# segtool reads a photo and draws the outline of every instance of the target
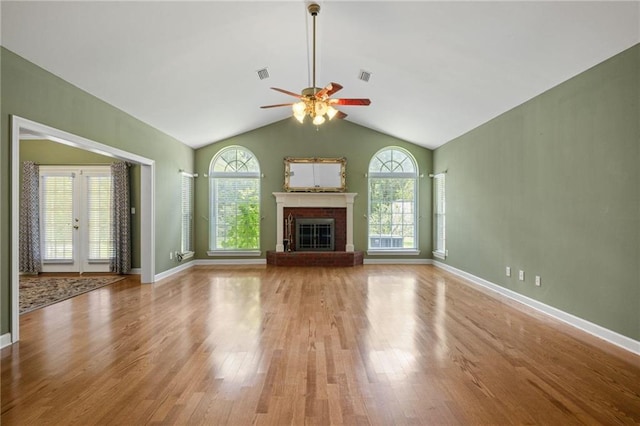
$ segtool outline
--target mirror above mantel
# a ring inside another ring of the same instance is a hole
[[[334,158],[300,158],[286,157],[284,160],[285,167],[284,180],[284,190],[288,192],[344,192],[346,189],[346,160],[344,157]]]

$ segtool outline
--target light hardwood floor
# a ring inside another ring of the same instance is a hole
[[[2,425],[179,424],[236,425],[337,424],[437,424],[640,424],[640,358],[545,316],[473,288],[455,276],[431,266],[368,265],[354,268],[197,267],[153,285],[140,285],[135,277],[21,316],[21,342],[2,350]]]

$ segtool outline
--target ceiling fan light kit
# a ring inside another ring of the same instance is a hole
[[[320,10],[320,5],[313,3],[308,5],[308,10],[312,17],[313,21],[313,58],[312,87],[306,88],[299,94],[275,87],[270,88],[285,94],[301,99],[295,103],[280,104],[263,106],[260,108],[269,108],[285,106],[291,106],[295,118],[302,124],[307,116],[311,118],[314,125],[318,126],[324,123],[327,119],[330,120],[336,117],[340,119],[345,118],[347,115],[334,107],[334,105],[349,106],[365,106],[370,104],[370,100],[362,98],[356,99],[332,99],[330,96],[343,88],[339,83],[330,83],[322,89],[316,87],[316,17]]]

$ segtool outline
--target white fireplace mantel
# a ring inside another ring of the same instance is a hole
[[[273,192],[277,205],[277,227],[276,252],[284,252],[284,207],[346,208],[346,252],[354,252],[353,235],[353,207],[354,199],[357,193],[317,193],[295,192]]]

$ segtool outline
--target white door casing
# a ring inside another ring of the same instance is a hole
[[[19,218],[20,182],[19,178],[20,162],[19,158],[20,150],[20,133],[26,133],[66,145],[141,165],[141,204],[140,208],[141,226],[141,283],[153,283],[155,279],[155,171],[155,161],[150,159],[78,136],[43,124],[17,116],[11,115],[11,203],[11,261],[10,265],[11,307],[11,344],[19,341]]]

